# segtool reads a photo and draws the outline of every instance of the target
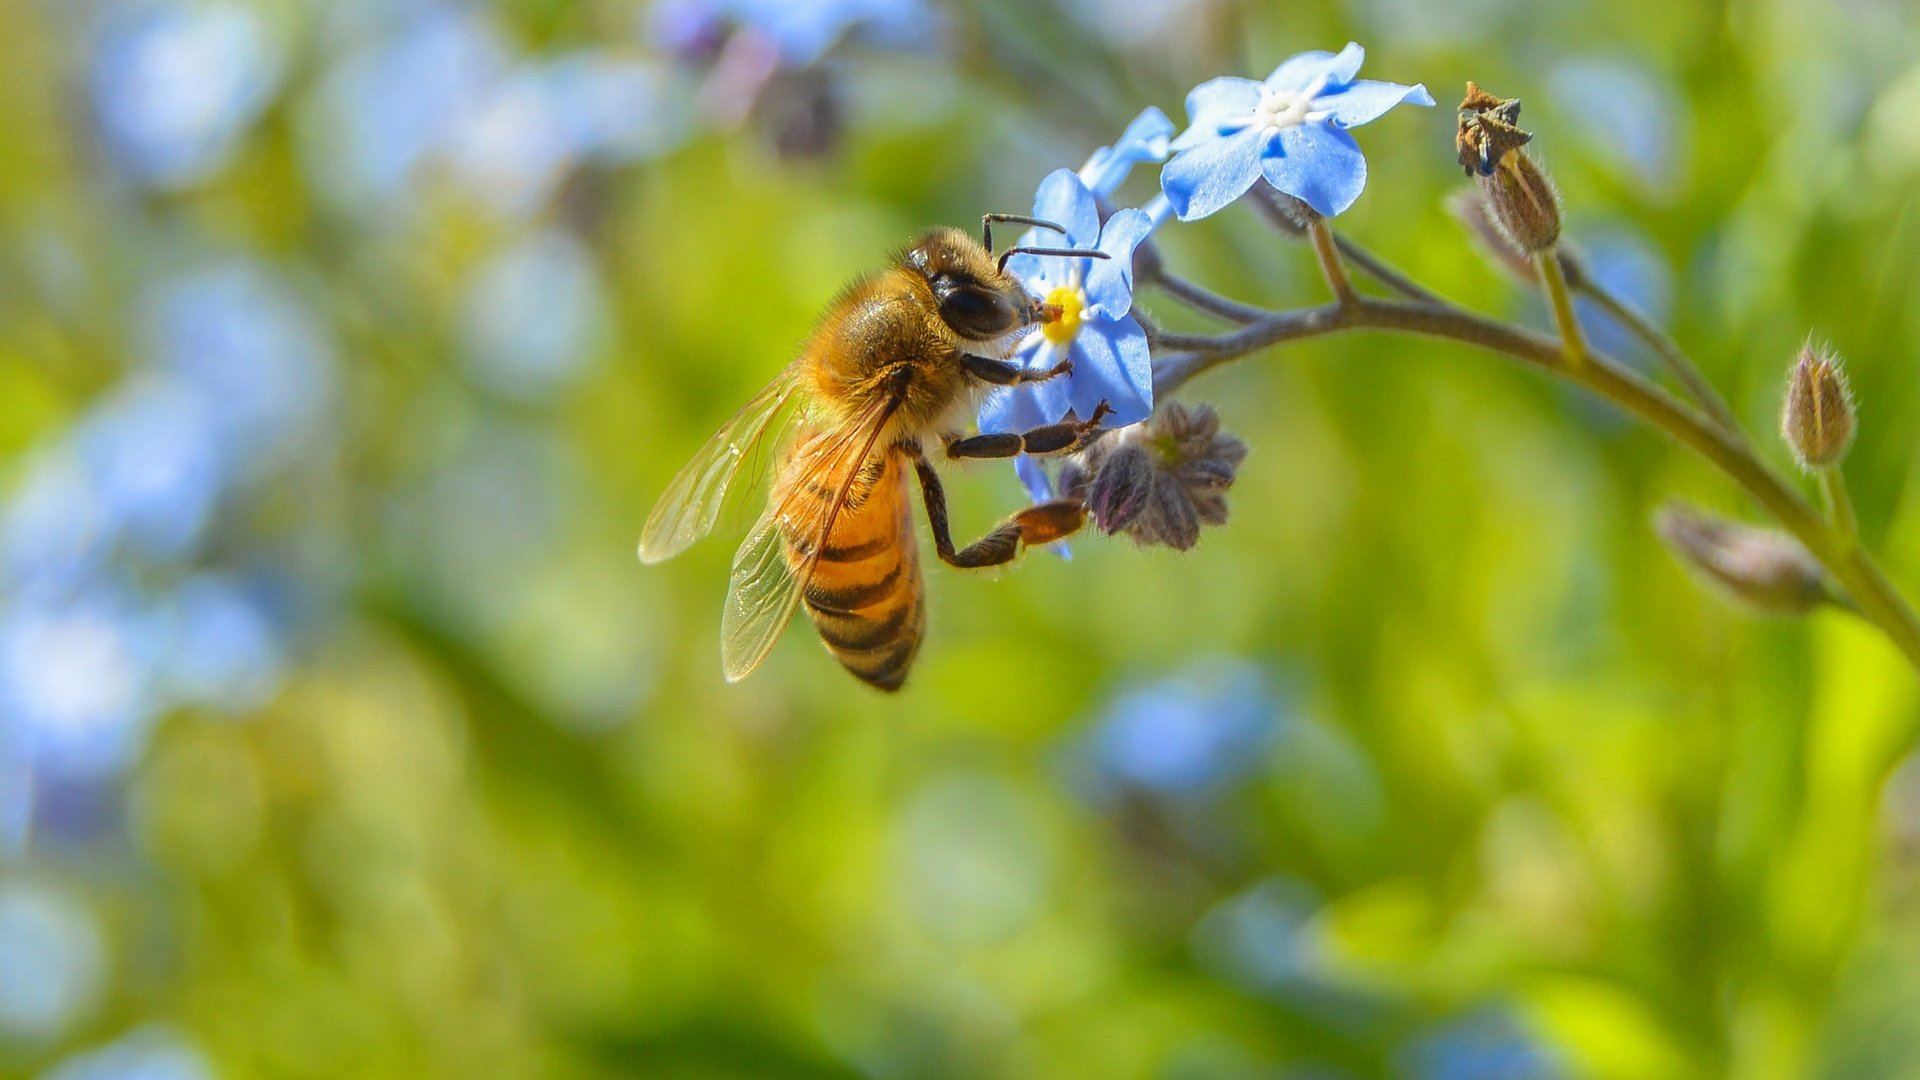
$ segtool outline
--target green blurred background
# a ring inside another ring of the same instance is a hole
[[[798,627],[746,683],[722,683],[715,640],[735,529],[662,567],[640,568],[632,546],[653,499],[704,438],[783,364],[836,287],[923,226],[1027,207],[1041,175],[1079,162],[1149,103],[1176,118],[1192,85],[1358,39],[1371,77],[1428,84],[1442,108],[1399,111],[1362,131],[1372,182],[1340,227],[1450,298],[1541,325],[1542,306],[1479,259],[1443,205],[1459,182],[1448,109],[1466,78],[1519,97],[1597,271],[1673,326],[1784,468],[1771,428],[1786,362],[1809,333],[1848,357],[1863,421],[1850,469],[1866,535],[1900,583],[1920,583],[1913,426],[1920,403],[1920,13],[1899,1],[1214,3],[1207,0],[639,5],[621,0],[8,0],[0,10],[0,1074],[90,1080],[238,1077],[1625,1077],[1920,1076],[1920,768],[1913,767],[1917,675],[1863,625],[1841,614],[1756,622],[1689,581],[1646,525],[1673,496],[1747,516],[1738,491],[1669,443],[1523,369],[1455,346],[1381,336],[1317,340],[1251,358],[1188,386],[1252,446],[1226,526],[1185,555],[1091,537],[994,575],[933,571],[930,637],[905,692],[885,698],[852,681]],[[1310,257],[1243,208],[1160,234],[1172,265],[1223,292],[1280,307],[1321,301]],[[959,533],[976,534],[1025,497],[996,464],[951,479]],[[1140,303],[1168,325],[1203,327],[1151,292]]]

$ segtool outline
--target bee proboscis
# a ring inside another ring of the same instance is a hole
[[[1059,454],[1077,448],[1098,427],[1104,410],[1021,432],[960,436],[967,412],[981,390],[1064,376],[1068,363],[1032,373],[1007,359],[1027,331],[1059,315],[1032,297],[1005,268],[1009,255],[1105,258],[1101,252],[1018,245],[993,254],[991,224],[1013,222],[1060,231],[1053,223],[1017,215],[986,214],[981,241],[951,227],[928,230],[880,271],[855,281],[828,307],[801,354],[715,434],[673,480],[643,527],[638,556],[649,564],[675,555],[712,529],[728,491],[769,442],[777,446],[775,477],[765,509],[736,553],[722,621],[722,659],[726,678],[735,682],[758,666],[802,604],[830,653],[856,677],[886,691],[902,685],[925,631],[925,601],[907,484],[910,469],[919,481],[938,556],[958,568],[1008,563],[1026,545],[1058,540],[1080,528],[1086,511],[1078,501],[1060,500],[1029,506],[975,543],[956,551],[951,539],[943,490],[925,447],[936,439],[953,458],[1008,458],[1020,453]]]

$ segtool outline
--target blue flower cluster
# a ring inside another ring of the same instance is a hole
[[[0,850],[19,846],[31,821],[49,811],[46,800],[110,780],[138,755],[151,722],[166,709],[189,707],[244,713],[263,705],[279,687],[299,602],[291,578],[222,534],[222,522],[242,513],[263,482],[320,468],[334,393],[335,365],[327,336],[289,287],[257,263],[230,262],[160,281],[143,296],[139,363],[71,427],[31,454],[18,487],[0,509]]]
[[[1349,208],[1366,185],[1366,161],[1348,130],[1375,120],[1400,103],[1434,105],[1424,86],[1357,79],[1365,50],[1352,42],[1338,54],[1311,50],[1286,59],[1263,82],[1231,77],[1214,79],[1194,89],[1187,99],[1189,126],[1175,137],[1173,125],[1157,107],[1141,112],[1115,144],[1097,150],[1077,173],[1062,168],[1044,179],[1034,199],[1033,216],[1063,225],[1068,246],[1101,251],[1108,259],[1017,256],[1008,267],[1034,294],[1061,311],[1060,318],[1029,335],[1014,357],[1028,371],[1046,370],[1064,358],[1074,362],[1070,376],[996,390],[984,401],[977,420],[983,432],[1016,431],[1057,422],[1070,413],[1087,418],[1102,401],[1111,408],[1102,423],[1118,428],[1144,420],[1153,412],[1153,373],[1146,334],[1133,316],[1133,252],[1170,217],[1189,222],[1217,213],[1262,180],[1328,218]],[[1137,164],[1162,162],[1159,193],[1142,207],[1110,210],[1107,204]],[[1017,473],[1036,501],[1052,497],[1052,483],[1038,462],[1024,455],[1014,461]],[[1061,238],[1028,233],[1021,244],[1058,244]]]

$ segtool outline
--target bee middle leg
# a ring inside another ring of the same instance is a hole
[[[1070,359],[1063,359],[1051,367],[1042,371],[1031,371],[1011,362],[970,354],[962,354],[960,358],[962,368],[969,376],[992,385],[1018,385],[1043,381],[1070,374],[1073,366]]]
[[[1031,506],[1013,515],[982,538],[964,548],[956,550],[951,535],[944,488],[934,467],[923,455],[915,454],[915,464],[937,552],[943,561],[958,568],[982,568],[1010,562],[1017,556],[1022,546],[1047,543],[1069,536],[1084,524],[1086,513],[1085,504],[1077,500],[1057,500]]]
[[[992,459],[1013,457],[1021,453],[1033,455],[1056,455],[1071,452],[1081,447],[1098,428],[1102,419],[1113,410],[1103,401],[1086,422],[1063,422],[1030,429],[1024,432],[992,433],[952,439],[945,445],[948,458]]]

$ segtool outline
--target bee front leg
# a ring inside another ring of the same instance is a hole
[[[915,454],[915,463],[937,552],[942,560],[957,568],[978,568],[1004,564],[1013,560],[1023,545],[1048,543],[1071,535],[1085,523],[1086,506],[1078,500],[1058,500],[1029,507],[1015,514],[982,538],[964,548],[956,550],[951,535],[944,489],[936,471],[924,456]]]
[[[1024,432],[993,433],[953,439],[946,444],[947,457],[976,459],[1009,458],[1024,452],[1031,455],[1058,455],[1079,449],[1098,428],[1102,419],[1112,411],[1104,400],[1095,409],[1090,420],[1075,423],[1063,422],[1031,429]]]
[[[1012,362],[970,354],[962,354],[960,358],[962,367],[968,375],[992,385],[1017,385],[1044,381],[1072,373],[1072,361],[1064,359],[1044,371],[1032,372]]]

